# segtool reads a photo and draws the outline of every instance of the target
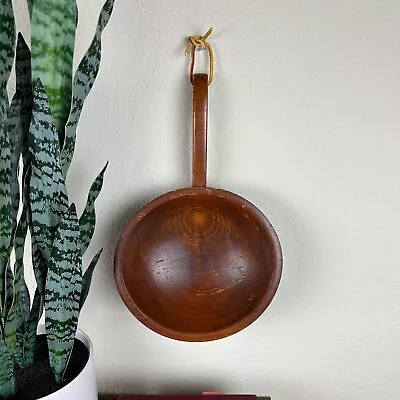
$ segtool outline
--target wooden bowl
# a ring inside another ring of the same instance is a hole
[[[187,188],[168,193],[147,204],[131,221],[124,231],[117,248],[115,260],[115,275],[118,289],[128,309],[145,325],[161,335],[184,341],[205,341],[223,338],[239,331],[249,325],[261,315],[273,298],[280,280],[282,268],[282,252],[277,235],[266,217],[252,204],[243,198],[228,191],[208,188]]]
[[[154,331],[171,338],[187,341],[206,341],[222,338],[237,332],[250,324],[261,315],[273,298],[280,280],[282,268],[282,252],[276,233],[264,214],[245,199],[228,191],[206,187],[208,95],[208,77],[204,74],[195,74],[193,80],[193,187],[170,192],[152,201],[139,211],[130,222],[121,236],[115,255],[115,277],[120,294],[129,310],[145,325]]]

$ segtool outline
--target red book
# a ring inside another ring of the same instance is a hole
[[[253,395],[246,395],[224,394],[204,394],[202,395],[128,395],[120,397],[119,400],[257,400],[257,396]],[[266,400],[270,398],[263,398]]]

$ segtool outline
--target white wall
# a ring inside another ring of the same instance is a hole
[[[359,400],[363,399],[398,400],[400,389],[400,66],[400,1],[394,0],[271,0],[267,1],[117,0],[112,20],[105,32],[101,73],[86,104],[78,132],[78,148],[69,181],[71,195],[82,208],[90,182],[108,159],[110,163],[103,192],[98,203],[98,224],[90,255],[103,245],[106,251],[95,274],[91,294],[81,318],[81,327],[91,335],[96,348],[96,367],[102,392],[162,393],[213,390],[271,395],[274,400]],[[160,337],[137,322],[121,302],[113,278],[113,255],[118,236],[133,212],[160,193],[190,184],[191,95],[187,77],[188,61],[183,55],[186,34],[204,33],[211,24],[216,31],[210,40],[216,52],[216,78],[210,89],[209,184],[237,192],[260,207],[275,226],[284,250],[284,274],[275,301],[256,323],[235,336],[212,343],[183,343]],[[103,0],[79,1],[80,17],[77,50],[77,62],[90,41]],[[21,0],[16,2],[22,20]]]

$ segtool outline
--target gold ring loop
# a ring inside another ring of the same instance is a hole
[[[191,54],[190,75],[190,80],[193,85],[193,79],[195,60],[195,54],[196,48],[207,49],[209,54],[209,72],[208,85],[210,85],[213,79],[214,73],[214,56],[213,51],[210,44],[206,40],[211,34],[213,30],[211,27],[204,36],[189,36],[189,42],[187,46],[185,51],[185,55]]]

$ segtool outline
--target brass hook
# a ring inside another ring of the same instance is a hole
[[[207,42],[207,38],[210,36],[213,31],[212,26],[205,35],[201,36],[189,36],[189,42],[186,48],[185,52],[185,56],[191,53],[190,76],[190,80],[193,85],[193,77],[195,61],[195,53],[196,49],[207,49],[209,54],[209,72],[208,85],[210,85],[213,79],[214,71],[214,56],[213,51],[210,44]]]

